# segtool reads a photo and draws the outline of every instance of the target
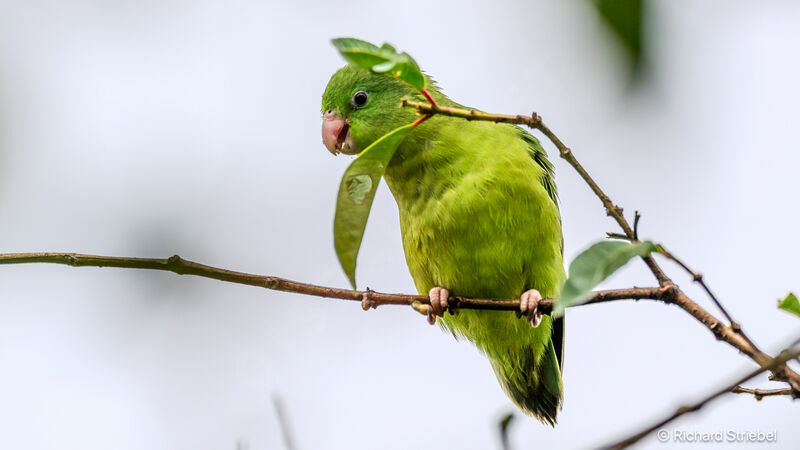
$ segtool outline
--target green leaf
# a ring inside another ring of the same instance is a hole
[[[356,66],[378,73],[385,73],[407,83],[418,90],[424,90],[426,86],[425,78],[418,66],[411,56],[404,52],[399,54],[394,47],[385,42],[380,48],[368,42],[352,38],[337,38],[332,40],[333,44],[346,60]]]
[[[396,129],[380,138],[362,152],[353,162],[344,173],[339,190],[334,221],[334,242],[339,262],[350,280],[352,287],[356,290],[355,274],[356,262],[366,224],[377,187],[384,172],[395,151],[409,131],[415,127],[413,123]]]
[[[359,205],[363,204],[366,197],[372,190],[373,185],[372,178],[366,174],[361,174],[359,175],[351,175],[347,177],[346,185],[349,198],[355,203]]]
[[[657,250],[657,246],[649,241],[633,243],[614,241],[602,241],[593,245],[575,258],[570,265],[568,277],[563,287],[559,301],[554,306],[553,315],[557,317],[561,315],[566,307],[578,305],[586,301],[590,296],[593,288],[623,266],[631,259],[637,256],[644,256]]]
[[[779,301],[778,308],[791,313],[800,317],[800,302],[795,294],[789,293],[787,297],[783,300]]]

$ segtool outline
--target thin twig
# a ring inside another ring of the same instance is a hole
[[[713,293],[705,282],[702,274],[694,271],[686,264],[672,253],[666,250],[666,249],[662,244],[658,244],[658,252],[662,255],[676,263],[690,275],[693,281],[701,285],[701,286],[709,297],[726,318],[733,328],[738,330],[740,327],[723,306],[716,296]]]
[[[623,449],[637,442],[652,432],[660,428],[685,414],[697,411],[705,405],[715,399],[725,394],[730,392],[741,384],[766,371],[774,370],[781,366],[785,366],[786,362],[799,356],[800,354],[800,349],[786,350],[781,352],[778,356],[754,371],[750,372],[722,388],[716,390],[711,394],[697,402],[689,405],[680,407],[671,415],[634,434],[629,437],[605,447],[609,449]]]
[[[285,409],[282,399],[277,394],[273,394],[272,401],[276,416],[281,432],[286,450],[295,450],[294,438],[289,423],[288,417],[286,416]]]
[[[729,392],[736,394],[749,394],[753,395],[756,400],[760,401],[763,397],[774,396],[790,396],[793,394],[791,388],[775,389],[757,389],[747,388],[740,386],[736,386]]]
[[[239,272],[214,267],[184,259],[177,255],[165,259],[155,258],[117,257],[69,253],[14,253],[0,255],[0,264],[50,263],[67,265],[75,267],[107,267],[169,271],[182,275],[191,275],[274,290],[328,298],[356,301],[361,301],[363,309],[376,308],[382,305],[430,305],[428,295],[412,295],[380,293],[369,289],[363,291],[326,287],[276,277]],[[675,293],[670,287],[650,287],[595,291],[586,305],[626,299],[636,300],[641,299],[659,300],[669,303]],[[474,309],[519,311],[519,299],[488,299],[454,296],[449,299],[450,308],[457,309]],[[539,304],[539,311],[549,315],[556,300],[551,298],[545,298]]]

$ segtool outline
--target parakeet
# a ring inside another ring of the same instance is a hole
[[[383,174],[398,206],[405,258],[419,294],[430,294],[432,312],[454,336],[467,338],[486,354],[500,383],[511,400],[525,412],[553,426],[562,401],[563,319],[553,320],[535,310],[541,297],[557,297],[565,278],[561,224],[553,168],[538,140],[518,126],[466,120],[435,115],[412,131],[399,146]],[[418,91],[399,80],[348,65],[337,71],[331,78],[322,97],[323,143],[333,153],[355,154],[385,134],[418,118],[413,109],[400,107],[401,99],[426,101]],[[521,298],[522,319],[511,311],[462,310],[453,315],[444,315],[449,295],[485,298]],[[446,97],[429,77],[429,92],[440,106],[464,107]]]

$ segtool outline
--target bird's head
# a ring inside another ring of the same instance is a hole
[[[347,65],[336,72],[331,78],[322,97],[322,110],[323,114],[322,135],[323,143],[331,153],[357,154],[385,134],[400,126],[413,122],[416,117],[414,110],[400,107],[401,98],[422,100],[422,96],[413,88],[394,78]]]

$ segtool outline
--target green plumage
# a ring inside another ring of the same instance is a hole
[[[527,289],[536,289],[545,297],[556,297],[565,277],[562,255],[563,242],[552,167],[537,139],[516,126],[435,116],[416,128],[398,148],[385,173],[385,178],[398,204],[404,250],[409,269],[419,292],[425,294],[434,286],[447,288],[452,295],[487,298],[518,298]],[[554,322],[546,315],[537,329],[511,312],[462,310],[454,316],[446,315],[441,321],[454,335],[466,337],[487,355],[504,390],[520,408],[547,423],[554,424],[562,398],[560,361],[563,337],[563,320]],[[323,96],[323,111],[330,110],[350,121],[350,134],[362,149],[386,133],[417,118],[413,110],[399,107],[401,98],[424,101],[422,95],[397,79],[346,66],[333,75]],[[461,106],[445,97],[429,80],[430,95],[442,106]],[[359,108],[352,105],[351,96],[360,89],[370,94],[367,104]]]

